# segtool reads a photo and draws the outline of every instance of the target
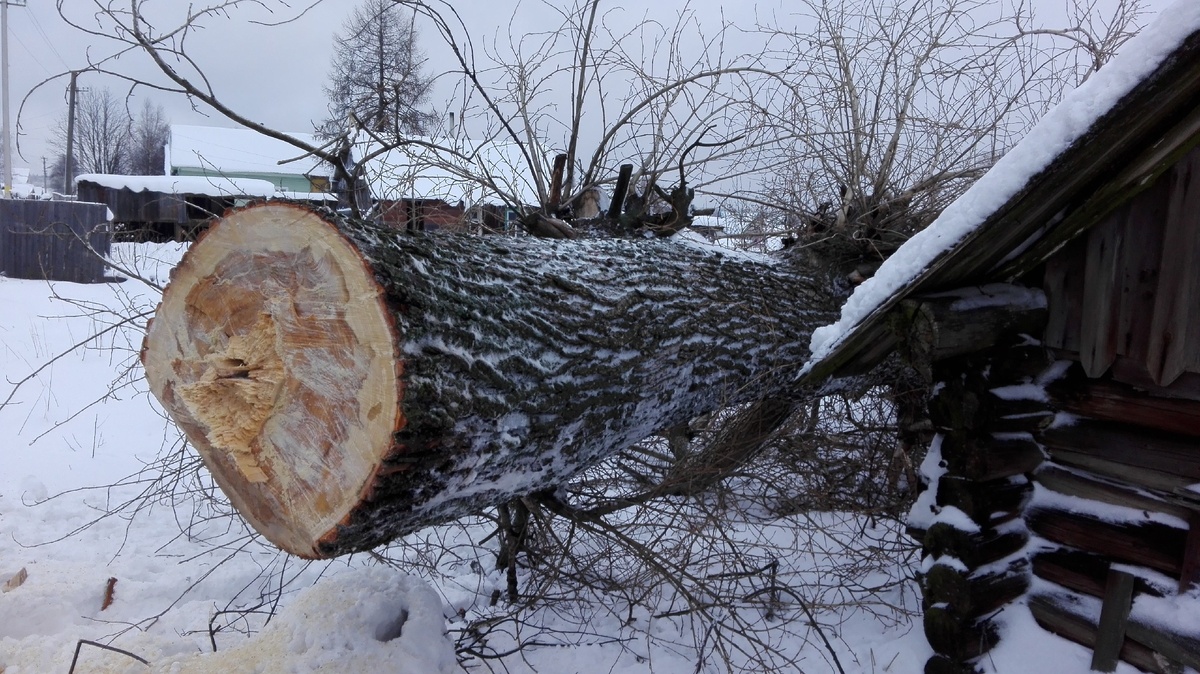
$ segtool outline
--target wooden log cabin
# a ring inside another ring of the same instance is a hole
[[[814,381],[866,371],[895,351],[907,359],[932,385],[927,413],[936,433],[923,469],[929,483],[912,511],[911,532],[923,545],[922,583],[925,633],[934,653],[924,670],[931,674],[977,671],[1004,635],[1005,612],[1028,611],[1041,628],[1090,650],[1093,671],[1113,671],[1121,660],[1149,673],[1200,670],[1200,29],[1159,26],[1142,40],[1141,64],[1117,59],[1065,103],[1083,104],[1122,77],[1130,80],[1085,128],[1073,131],[1059,154],[1030,170],[1026,180],[966,233],[873,303],[816,363],[807,376]],[[1168,45],[1148,58],[1146,40]],[[1024,143],[1046,143],[1046,135],[1032,132]],[[1163,620],[1164,607],[1190,619]],[[992,172],[1010,170],[1003,161]]]

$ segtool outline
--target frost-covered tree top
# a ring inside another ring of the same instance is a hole
[[[334,50],[328,84],[323,88],[328,100],[328,116],[318,127],[319,134],[330,138],[347,130],[351,115],[365,128],[389,140],[407,133],[421,133],[430,115],[419,108],[429,97],[432,80],[421,71],[425,56],[416,47],[417,36],[412,15],[388,0],[367,0],[354,9],[334,38]]]

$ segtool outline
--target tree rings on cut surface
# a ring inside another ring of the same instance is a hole
[[[380,288],[355,247],[320,216],[304,208],[286,204],[265,204],[228,213],[191,247],[175,271],[146,337],[142,357],[151,390],[185,433],[233,504],[261,534],[280,548],[303,557],[319,557],[318,543],[336,535],[336,528],[360,501],[381,461],[392,448],[394,433],[403,426],[396,328]]]

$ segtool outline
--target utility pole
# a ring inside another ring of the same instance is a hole
[[[64,173],[63,194],[73,194],[73,150],[77,92],[77,77],[80,71],[71,71],[70,76],[67,131],[66,144],[66,155],[64,161]]]
[[[9,55],[8,5],[25,6],[25,0],[0,0],[0,81],[2,104],[2,123],[3,173],[3,189],[0,193],[0,197],[9,198],[12,192],[12,149],[10,127],[9,76]]]
[[[7,199],[11,196],[12,188],[12,171],[10,129],[9,88],[9,65],[8,0],[0,0],[0,71],[2,71],[2,82],[0,86],[2,90],[2,111],[3,121],[2,125],[3,143],[3,191],[0,197]]]

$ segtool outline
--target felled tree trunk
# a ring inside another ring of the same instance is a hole
[[[656,432],[721,406],[785,393],[807,357],[811,328],[829,320],[825,290],[781,264],[771,264],[692,244],[663,241],[571,241],[403,234],[287,204],[264,204],[228,213],[192,246],[174,273],[146,338],[142,358],[152,391],[187,435],[232,503],[271,543],[302,557],[326,557],[368,549],[424,526],[470,513],[514,497],[561,485],[575,472]]]

